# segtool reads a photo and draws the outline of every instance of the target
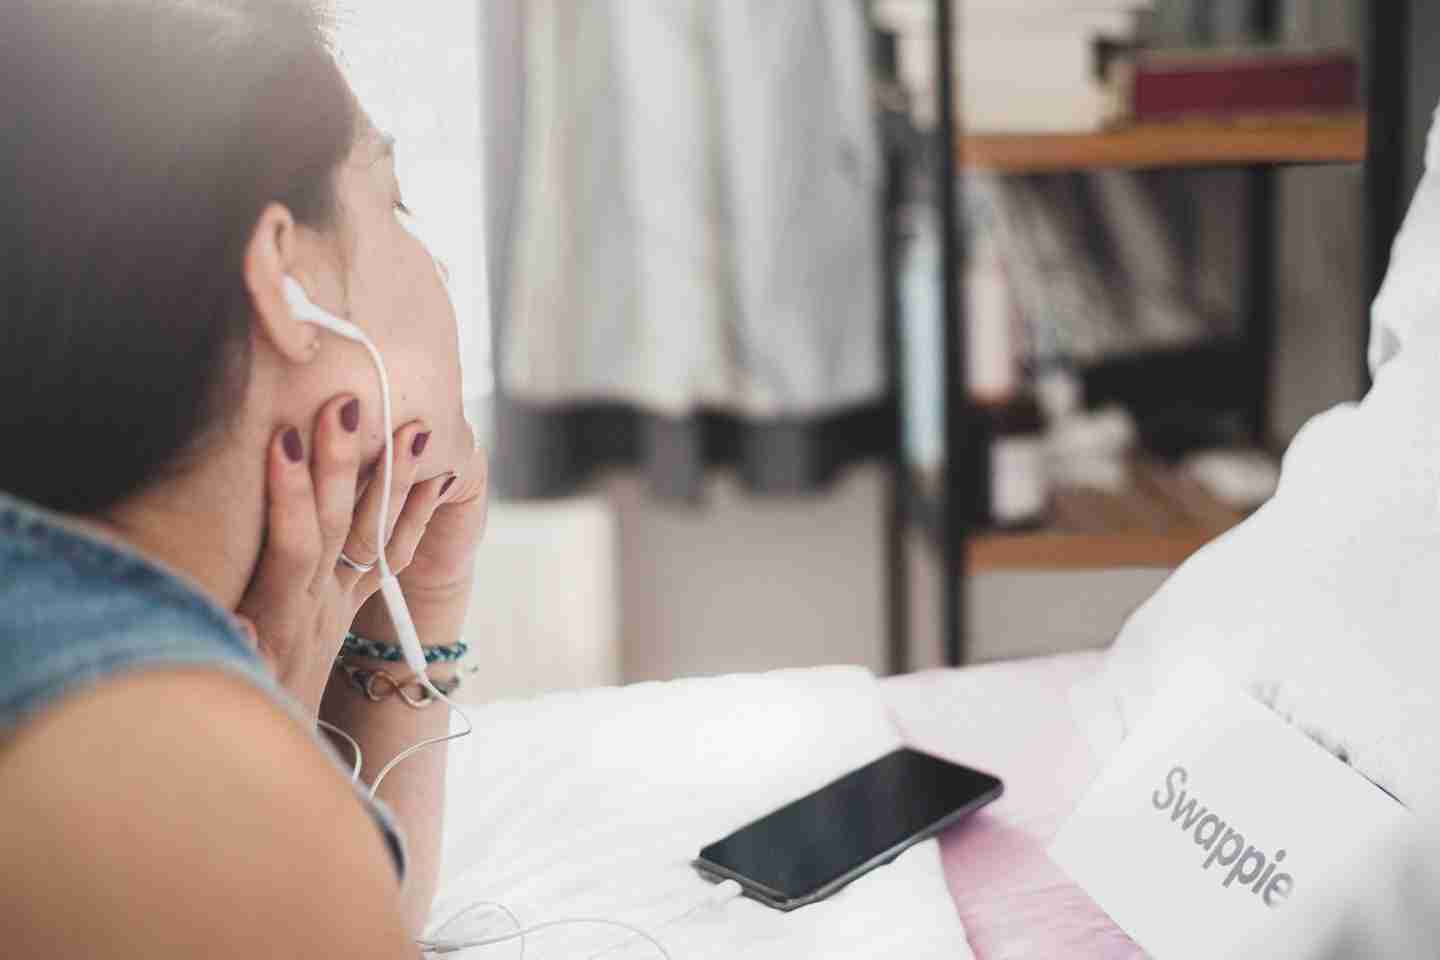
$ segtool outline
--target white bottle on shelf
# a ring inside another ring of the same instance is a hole
[[[975,418],[971,433],[978,462],[970,465],[977,492],[975,503],[976,522],[1003,529],[1031,527],[1043,522],[1049,510],[1051,488],[1045,438],[1045,423],[1035,392],[1021,370],[1019,316],[998,245],[983,218],[976,218],[968,275],[967,348],[968,380]]]

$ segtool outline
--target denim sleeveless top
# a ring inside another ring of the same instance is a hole
[[[196,666],[225,671],[261,689],[284,711],[300,718],[299,706],[281,689],[230,616],[196,589],[135,552],[90,535],[58,514],[0,492],[0,738],[14,732],[23,722],[64,697],[128,673],[161,667]],[[381,831],[398,873],[403,880],[405,861],[403,840],[387,810],[356,789]],[[350,774],[331,745],[315,733],[315,742],[333,762]]]

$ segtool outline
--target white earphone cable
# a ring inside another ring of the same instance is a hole
[[[436,928],[432,937],[419,939],[415,942],[425,950],[424,943],[447,944],[451,942],[438,940],[439,934],[467,914],[481,907],[494,907],[504,914],[513,925],[516,931],[524,931],[524,926],[515,913],[506,905],[497,901],[480,900],[473,902],[451,916]],[[524,960],[526,952],[526,939],[521,935],[518,941],[519,951],[515,960]],[[431,952],[441,952],[440,947],[431,950]]]
[[[292,280],[288,286],[296,315],[366,348],[380,381],[384,433],[384,458],[380,507],[377,519],[378,568],[381,574],[381,592],[409,666],[433,697],[441,701],[464,721],[465,730],[423,740],[401,751],[378,771],[368,790],[373,800],[386,776],[399,764],[424,748],[470,736],[475,728],[466,713],[430,681],[417,632],[397,580],[386,558],[387,534],[392,486],[393,456],[393,422],[388,374],[377,346],[357,327],[329,314],[309,300],[302,287]],[[464,941],[437,941],[417,939],[416,944],[433,953],[444,954],[476,947],[491,946],[519,939],[523,959],[526,935],[563,925],[586,924],[619,928],[652,944],[666,960],[674,960],[664,946],[647,931],[622,921],[584,917],[548,921],[501,936]],[[348,741],[355,753],[352,778],[358,781],[362,764],[361,747],[353,737],[323,720],[318,725]],[[495,905],[520,926],[513,912],[502,904],[480,901],[448,920],[440,929],[477,906]]]
[[[362,767],[362,751],[358,742],[345,731],[326,721],[317,719],[315,724],[322,729],[346,741],[353,751],[353,761],[351,775],[352,782],[358,782]]]
[[[383,780],[393,768],[419,751],[427,747],[441,744],[469,736],[473,731],[473,725],[466,713],[446,696],[432,688],[432,694],[445,703],[447,707],[465,722],[464,730],[420,741],[401,751],[378,771],[370,787],[369,795],[374,798]]]
[[[501,902],[482,900],[470,904],[454,914],[436,928],[435,934],[428,938],[417,939],[416,943],[431,954],[444,954],[519,940],[520,951],[516,960],[524,960],[527,936],[546,929],[564,925],[581,924],[609,926],[627,931],[634,938],[642,939],[656,948],[665,960],[672,960],[672,956],[667,949],[654,935],[643,929],[625,922],[602,918],[579,917],[558,919],[524,927],[510,908]],[[504,913],[517,929],[509,934],[472,939],[442,940],[437,936],[463,916],[480,907],[492,906]],[[723,880],[702,900],[662,925],[668,927],[683,922],[705,908],[719,908],[743,894],[743,888],[735,880]],[[628,945],[629,939],[588,955],[591,960],[610,954]]]
[[[524,938],[544,930],[561,926],[583,924],[587,925],[606,926],[623,930],[634,936],[644,940],[654,947],[665,960],[673,960],[672,956],[661,942],[648,932],[636,926],[620,921],[604,918],[577,917],[546,921],[504,935],[463,941],[436,941],[420,939],[415,942],[423,949],[434,954],[446,954],[468,949],[496,945],[520,939],[522,944],[522,957]],[[509,910],[498,904],[508,915]]]
[[[367,350],[378,375],[381,391],[383,426],[383,465],[380,507],[377,517],[376,542],[379,546],[377,560],[382,579],[393,579],[394,575],[386,558],[387,530],[391,497],[393,461],[393,420],[388,376],[378,349],[368,337],[361,335],[353,339]]]
[[[359,341],[367,350],[380,380],[384,434],[384,462],[380,508],[377,520],[376,542],[381,545],[376,560],[382,576],[382,587],[386,582],[395,583],[396,579],[386,557],[388,519],[391,500],[393,453],[393,421],[390,391],[386,369],[378,350],[368,337],[361,337]],[[473,725],[464,711],[434,685],[424,670],[419,669],[416,677],[429,691],[431,695],[441,701],[465,722],[465,730],[419,741],[397,754],[377,773],[370,787],[370,797],[374,797],[384,779],[394,767],[423,749],[465,737],[473,733]],[[407,633],[415,635],[413,621],[403,600],[397,585],[395,591],[381,590],[391,617],[403,641]],[[405,650],[414,669],[413,651]]]
[[[465,723],[464,730],[422,740],[399,752],[378,771],[370,785],[369,796],[375,798],[384,780],[395,767],[421,750],[465,737],[473,733],[473,724],[466,713],[432,683],[423,668],[423,655],[411,617],[382,546],[376,559],[381,574],[382,594],[410,665],[432,696],[441,701]],[[603,925],[621,928],[652,943],[666,960],[673,960],[665,948],[647,932],[623,922],[596,918],[551,921],[523,929],[514,914],[502,904],[495,904],[516,923],[517,931],[504,936],[461,942],[416,940],[417,944],[436,953],[450,953],[465,949],[494,945],[520,939],[520,956],[524,956],[526,935],[544,929],[567,924],[581,923]],[[382,410],[385,440],[380,511],[377,522],[377,543],[385,545],[391,496],[393,452],[393,424],[388,376],[381,356],[371,340],[358,332],[355,339],[365,347],[376,369],[381,385]],[[360,766],[360,745],[345,735],[355,747],[357,777]]]
[[[380,352],[371,339],[357,326],[333,315],[313,302],[298,281],[287,277],[285,285],[287,298],[297,318],[358,344],[365,349],[375,369],[380,387],[383,428],[383,461],[381,475],[380,507],[376,519],[376,542],[379,546],[376,561],[380,574],[380,592],[395,628],[407,663],[432,696],[442,701],[465,721],[465,730],[423,740],[402,751],[382,768],[371,785],[370,796],[374,796],[384,778],[398,764],[423,748],[461,738],[473,732],[473,725],[464,711],[437,688],[428,676],[425,658],[412,617],[386,553],[393,484],[394,430],[391,394],[387,371]],[[356,751],[356,771],[361,765],[359,745],[348,735],[328,724],[321,725],[345,738]]]

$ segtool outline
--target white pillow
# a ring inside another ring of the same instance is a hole
[[[1200,655],[1408,805],[1440,800],[1440,479],[1440,322],[1407,329],[1403,349],[1380,369],[1376,384],[1362,404],[1345,404],[1315,418],[1302,430],[1285,458],[1279,491],[1256,515],[1192,557],[1127,621],[1086,697],[1093,714],[1086,719],[1098,754],[1106,756],[1144,713],[1151,695],[1183,659]]]
[[[1325,888],[1315,897],[1286,907],[1301,910],[1307,915],[1299,922],[1285,925],[1286,937],[1267,936],[1265,925],[1258,925],[1252,942],[1236,955],[1250,957],[1286,957],[1295,960],[1406,960],[1435,956],[1435,944],[1440,941],[1440,819],[1424,814],[1370,834],[1367,851],[1343,875],[1324,878]],[[1304,928],[1298,939],[1293,934],[1297,927]]]
[[[1440,271],[1436,255],[1440,248],[1440,108],[1438,108],[1427,139],[1426,169],[1403,225],[1393,245],[1387,276],[1373,305],[1369,360],[1372,373],[1396,354],[1414,329],[1432,319],[1440,302]]]

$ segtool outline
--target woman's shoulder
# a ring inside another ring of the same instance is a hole
[[[12,729],[61,700],[107,680],[158,667],[207,667],[230,672],[275,697],[279,690],[231,616],[217,607],[201,592],[140,554],[76,528],[68,519],[0,494],[0,730]]]
[[[394,875],[383,842],[345,779],[300,726],[250,684],[214,671],[178,668],[137,673],[66,699],[17,730],[0,750],[0,794],[7,829],[0,830],[0,856],[13,882],[0,884],[0,914],[21,919],[19,954],[136,956],[349,955],[370,957],[411,955],[404,933]],[[334,898],[337,889],[364,909],[343,909]]]

